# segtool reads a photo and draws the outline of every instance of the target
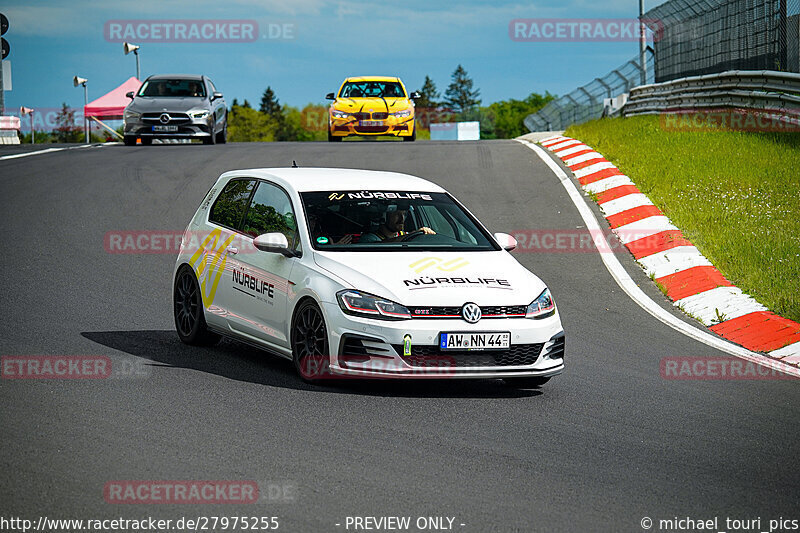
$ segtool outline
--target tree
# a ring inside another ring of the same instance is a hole
[[[310,103],[300,110],[292,107],[284,107],[287,123],[293,126],[295,134],[294,140],[299,141],[322,141],[327,139],[328,117],[328,107],[324,105]]]
[[[524,125],[524,119],[529,115],[538,111],[555,97],[547,91],[544,96],[534,92],[523,100],[512,99],[493,103],[485,108],[481,108],[481,138],[514,138],[529,132]]]
[[[252,107],[248,100],[246,98],[241,106],[243,108],[252,109]]]
[[[421,98],[416,99],[415,103],[418,108],[434,109],[440,106],[440,104],[437,100],[441,96],[436,87],[435,83],[426,75],[422,88],[419,91]]]
[[[75,125],[75,111],[68,107],[66,103],[62,103],[62,108],[56,116],[56,122],[57,126],[55,132],[57,142],[66,143],[80,142],[81,130],[78,126]]]
[[[428,129],[430,122],[439,122],[440,120],[436,115],[441,104],[438,100],[440,94],[436,88],[435,83],[426,75],[423,85],[419,92],[421,96],[415,100],[415,114],[417,123],[420,128]]]
[[[293,141],[298,140],[298,132],[296,126],[298,125],[293,121],[289,121],[285,115],[282,113],[274,117],[277,125],[275,136],[275,141]]]
[[[474,82],[460,63],[452,75],[452,80],[445,93],[445,104],[449,107],[461,114],[463,118],[467,118],[481,102],[479,89],[473,89]]]
[[[279,100],[269,85],[262,95],[259,111],[267,115],[273,119],[275,124],[274,140],[279,141],[296,141],[301,134],[298,120],[289,120],[289,116],[294,109],[289,107],[284,108],[280,105]]]
[[[276,123],[275,119],[266,114],[258,112],[250,107],[240,106],[232,106],[231,112],[228,118],[228,137],[231,142],[262,142],[275,140],[278,127]]]
[[[276,118],[283,112],[279,102],[270,86],[268,86],[262,95],[259,112],[266,113]]]

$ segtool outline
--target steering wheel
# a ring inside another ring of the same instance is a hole
[[[426,233],[422,230],[416,230],[414,231],[409,233],[402,236],[397,240],[400,242],[405,242],[409,240],[413,239],[420,235],[425,234]]]

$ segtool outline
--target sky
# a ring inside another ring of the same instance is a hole
[[[5,92],[5,108],[57,108],[63,102],[74,108],[83,106],[83,90],[72,85],[75,74],[88,79],[88,101],[94,100],[136,74],[134,54],[126,56],[113,28],[130,28],[142,21],[151,29],[162,22],[216,21],[232,27],[234,21],[256,22],[254,39],[235,42],[148,42],[144,39],[130,39],[140,46],[141,76],[166,73],[202,73],[210,77],[228,101],[248,99],[256,108],[266,86],[271,86],[281,103],[301,107],[308,103],[323,103],[325,94],[336,90],[347,75],[398,75],[410,90],[420,89],[427,74],[443,94],[457,65],[462,64],[481,93],[482,105],[512,98],[521,99],[533,92],[564,94],[603,75],[637,55],[637,42],[517,42],[509,34],[509,23],[516,19],[630,18],[638,16],[637,0],[595,2],[583,0],[520,2],[464,0],[344,1],[304,0],[139,0],[127,3],[104,0],[52,1],[2,0],[0,10],[11,22],[5,38],[10,44],[13,90]],[[664,0],[645,0],[646,11]]]

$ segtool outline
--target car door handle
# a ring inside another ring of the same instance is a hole
[[[229,254],[238,254],[238,248],[232,247],[228,246],[230,247],[227,247],[226,252]]]

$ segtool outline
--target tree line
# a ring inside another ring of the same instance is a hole
[[[544,94],[532,93],[523,100],[510,99],[492,103],[487,106],[481,106],[480,92],[463,66],[459,64],[452,74],[450,82],[441,100],[441,95],[432,79],[426,75],[420,92],[421,98],[416,100],[417,109],[424,112],[417,118],[421,126],[427,128],[430,122],[445,122],[476,121],[480,122],[481,138],[485,139],[504,138],[513,138],[529,132],[523,122],[526,116],[539,110],[556,97],[548,92]]]
[[[543,95],[534,92],[522,100],[510,99],[481,106],[480,91],[464,67],[459,64],[452,74],[450,82],[442,96],[434,82],[427,74],[419,91],[421,97],[415,100],[415,115],[418,130],[427,130],[431,122],[480,121],[481,137],[485,139],[502,138],[513,138],[528,132],[523,123],[526,116],[537,111],[554,98],[548,91]],[[229,140],[234,141],[294,141],[323,140],[327,139],[328,115],[328,106],[321,104],[308,104],[301,109],[281,105],[273,89],[268,85],[263,94],[257,111],[246,99],[241,104],[235,98],[229,111]]]

